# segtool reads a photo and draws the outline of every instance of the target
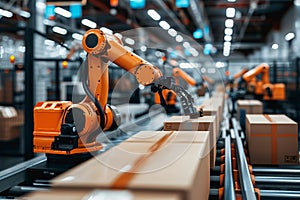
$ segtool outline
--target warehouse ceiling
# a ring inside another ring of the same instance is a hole
[[[129,5],[129,0],[119,0],[119,4],[116,8],[110,6],[109,0],[88,0],[87,5],[83,7],[83,16],[70,24],[70,20],[60,16],[55,16],[54,22],[58,25],[68,29],[70,33],[87,30],[88,28],[81,24],[81,19],[86,18],[95,21],[98,27],[107,27],[116,32],[120,32],[140,27],[159,27],[158,22],[147,15],[147,10],[152,9],[156,10],[161,16],[161,20],[167,21],[171,27],[181,33],[192,37],[193,32],[198,28],[206,31],[203,38],[195,40],[202,45],[209,43],[216,47],[220,55],[222,53],[224,38],[224,32],[226,16],[226,8],[233,7],[237,10],[234,18],[234,22],[232,40],[232,51],[247,55],[260,48],[266,40],[267,32],[280,29],[280,19],[293,4],[293,0],[236,0],[236,2],[229,2],[226,0],[190,0],[190,4],[189,8],[177,8],[175,5],[175,0],[147,0],[145,9],[131,9]],[[26,22],[29,19],[18,16],[14,16],[14,22],[9,18],[2,17],[0,20],[0,28],[3,30],[16,27],[22,21]],[[0,7],[6,9],[19,8],[26,9],[27,0],[20,1],[12,0],[0,0]],[[48,26],[47,32],[50,36],[62,41],[71,38],[71,33],[64,36],[60,36],[51,31],[51,26]],[[154,35],[151,40],[158,42],[163,38],[162,35]]]

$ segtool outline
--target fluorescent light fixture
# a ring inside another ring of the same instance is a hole
[[[54,11],[55,13],[67,18],[71,18],[72,15],[71,12],[68,11],[60,7],[55,7]]]
[[[190,43],[188,42],[184,42],[183,45],[183,47],[188,48],[190,47]]]
[[[68,34],[67,33],[67,30],[63,28],[56,26],[52,28],[52,31],[59,34],[64,35]]]
[[[230,47],[231,46],[231,42],[227,41],[225,42],[224,43],[224,47]]]
[[[13,16],[13,13],[7,10],[0,9],[0,15],[5,17],[10,18]]]
[[[232,28],[234,24],[234,21],[231,19],[226,19],[225,22],[225,27],[230,28]]]
[[[198,67],[198,63],[180,63],[179,66],[181,68],[186,68],[184,69],[189,68],[193,68]]]
[[[168,34],[173,37],[175,37],[177,35],[177,31],[172,28],[168,30]]]
[[[159,24],[164,30],[166,30],[170,29],[170,25],[165,21],[160,21]]]
[[[125,43],[126,43],[130,45],[134,45],[135,43],[135,41],[131,38],[127,38],[125,39]]]
[[[236,0],[226,0],[229,2],[236,2]]]
[[[235,16],[235,12],[236,12],[235,8],[230,8],[232,7],[226,9],[226,17],[231,18],[233,18]]]
[[[175,39],[177,42],[182,42],[183,41],[183,37],[181,35],[177,35]]]
[[[53,46],[55,45],[55,42],[53,40],[49,40],[47,39],[45,40],[44,41],[45,46],[46,45]]]
[[[19,46],[18,48],[18,52],[19,51],[23,53],[25,53],[26,47],[24,46]]]
[[[32,14],[26,11],[22,10],[19,12],[20,16],[27,18],[30,18],[31,15]]]
[[[115,33],[114,35],[120,39],[120,40],[124,37],[119,33]]]
[[[203,31],[201,29],[197,29],[193,32],[193,36],[195,39],[199,39],[203,37]]]
[[[232,35],[233,33],[233,29],[231,28],[225,28],[224,32],[226,36],[227,35]]]
[[[108,34],[112,35],[113,33],[113,31],[112,30],[105,27],[101,27],[100,30],[107,34]]]
[[[88,19],[82,19],[81,23],[86,26],[90,28],[96,28],[97,26],[98,25],[94,22]]]
[[[147,49],[148,48],[144,45],[140,47],[140,50],[143,52],[145,52]]]
[[[285,38],[288,42],[289,41],[295,38],[295,34],[293,32],[289,32],[291,33],[287,33],[285,36]]]
[[[296,6],[300,6],[300,0],[294,0],[294,5]]]
[[[125,49],[131,52],[134,50],[132,48],[128,46],[124,46]]]
[[[219,68],[225,67],[225,63],[223,62],[218,61],[217,63],[216,61],[216,67]]]
[[[228,51],[224,51],[223,54],[226,58],[227,57],[230,55],[230,52]]]
[[[109,13],[114,16],[117,14],[117,9],[113,8],[111,9],[110,9]]]
[[[161,15],[160,17],[159,12],[158,14],[155,10],[151,9],[147,11],[147,13],[153,20],[157,21],[161,19]]]
[[[72,36],[72,38],[78,40],[82,40],[83,39],[83,35],[77,33],[73,33]]]
[[[224,41],[226,41],[230,42],[232,40],[232,36],[228,35],[225,35],[224,37]]]
[[[279,48],[279,45],[275,43],[273,44],[272,45],[272,49],[274,49],[275,50]]]
[[[37,3],[36,1],[36,7],[40,10],[44,10],[46,8],[46,4],[42,2],[38,1]]]

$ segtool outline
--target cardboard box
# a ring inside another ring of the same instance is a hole
[[[135,192],[127,190],[103,190],[97,189],[93,190],[83,189],[53,189],[48,191],[39,191],[33,192],[21,197],[22,200],[51,200],[55,199],[60,200],[60,199],[73,200],[104,200],[102,199],[109,200],[119,199],[126,200],[154,200],[152,199],[159,200],[181,200],[180,195],[176,194],[159,193],[149,192]]]
[[[241,127],[245,128],[245,120],[246,114],[262,114],[263,112],[263,106],[262,102],[261,102],[257,100],[238,100],[237,103],[237,120],[240,122],[241,126]]]
[[[21,132],[21,127],[24,123],[24,114],[22,110],[16,110],[16,109],[12,107],[8,107],[0,106],[0,124],[1,128],[0,137],[0,141],[7,141],[15,139],[19,137]]]
[[[97,156],[66,172],[52,180],[52,187],[57,188],[104,189],[119,188],[127,189],[133,191],[174,194],[179,195],[181,199],[189,200],[208,199],[210,186],[209,156],[202,155],[207,151],[207,143],[171,143],[165,142],[159,148],[157,143],[137,142],[124,142],[102,154]],[[207,140],[209,134],[202,134]],[[154,148],[153,153],[149,153],[149,150]]]
[[[169,143],[183,143],[187,144],[196,143],[207,143],[208,141],[209,131],[173,131],[173,133],[169,137],[167,141]],[[140,131],[140,132],[132,136],[126,140],[126,142],[145,143],[153,143],[157,141],[161,138],[170,133],[172,131]],[[203,155],[207,156],[210,152],[209,148],[207,148],[207,153],[206,151]]]
[[[214,99],[207,99],[202,103],[200,107],[201,107],[203,111],[203,115],[206,116],[211,116],[215,115],[216,117],[216,129],[217,137],[219,136],[220,132],[220,128],[222,120],[222,113],[223,115],[221,108],[222,110],[221,104],[212,100]]]
[[[216,147],[217,133],[216,116],[205,116],[194,119],[190,119],[190,117],[188,116],[173,116],[165,121],[164,124],[164,130],[167,131],[175,130],[176,131],[209,131],[210,135],[209,144],[209,149],[211,150],[210,157],[211,168],[215,168],[216,152]]]
[[[250,158],[251,164],[269,164],[278,165],[283,164],[287,165],[294,164],[298,164],[299,157],[298,148],[298,127],[297,123],[292,120],[284,115],[264,115],[246,114],[246,134]]]

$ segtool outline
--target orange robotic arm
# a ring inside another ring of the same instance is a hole
[[[189,85],[194,86],[196,85],[196,81],[189,75],[181,69],[177,67],[173,69],[173,75],[175,78],[176,85],[180,84],[179,83],[179,82],[178,78],[180,77],[189,84]]]
[[[151,85],[153,91],[161,92],[164,89],[172,89],[180,98],[185,115],[197,116],[201,115],[193,105],[192,97],[182,88],[174,83],[171,78],[164,77],[159,69],[133,53],[127,50],[122,46],[122,42],[116,37],[112,35],[106,35],[101,30],[95,29],[90,29],[84,36],[82,42],[83,49],[88,53],[86,61],[81,68],[82,82],[87,96],[83,101],[77,104],[73,104],[70,102],[39,102],[34,109],[34,151],[52,154],[71,154],[84,153],[90,151],[95,151],[101,149],[101,144],[96,143],[96,136],[103,130],[114,128],[118,125],[118,114],[114,107],[107,105],[108,93],[108,61],[113,62],[122,68],[134,75],[139,83],[146,86]]]
[[[269,83],[270,83],[269,78],[269,65],[265,63],[263,63],[259,65],[253,69],[250,70],[243,75],[243,79],[247,82],[251,81],[252,79],[253,78],[257,76],[258,74],[262,74],[262,81],[264,84]]]

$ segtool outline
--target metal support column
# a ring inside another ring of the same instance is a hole
[[[24,65],[25,71],[25,115],[24,138],[23,142],[24,147],[23,151],[26,158],[30,158],[33,157],[33,119],[34,97],[34,60],[33,62],[34,54],[34,30],[36,23],[36,0],[28,1],[28,8],[31,13],[31,17],[29,18],[27,26],[25,30],[25,46],[26,48]]]
[[[274,59],[273,64],[273,83],[277,83],[277,63]]]
[[[56,62],[55,68],[56,66],[55,73],[55,96],[56,100],[60,100],[60,73],[59,62],[61,61],[56,61],[55,64]]]
[[[297,57],[295,62],[296,68],[296,103],[297,101],[296,106],[296,114],[298,125],[300,122],[300,115],[299,117],[300,108],[299,104],[300,98],[299,100],[300,90],[299,86],[300,82],[300,58],[298,57]]]

